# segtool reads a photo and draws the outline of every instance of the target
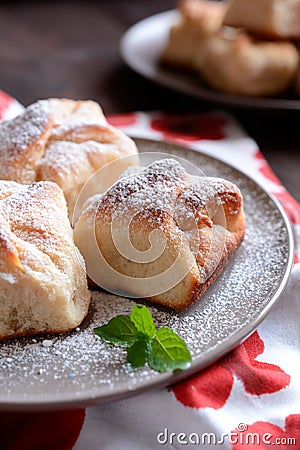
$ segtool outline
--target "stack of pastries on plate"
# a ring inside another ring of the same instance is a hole
[[[106,164],[124,156],[133,155],[133,162],[137,151],[135,144],[129,137],[108,123],[99,105],[92,101],[78,101],[67,99],[50,99],[38,101],[26,108],[22,114],[12,120],[0,122],[0,179],[16,181],[25,185],[37,181],[49,180],[58,184],[64,192],[68,207],[70,217],[72,216],[77,198],[83,186],[92,175]]]
[[[36,102],[25,109],[23,113],[13,119],[0,122],[0,325],[0,339],[10,337],[40,333],[57,333],[70,330],[78,326],[87,315],[90,299],[90,293],[87,286],[85,263],[74,243],[72,229],[68,218],[72,218],[75,203],[80,191],[89,178],[106,164],[123,156],[132,156],[125,159],[123,170],[130,164],[137,162],[137,150],[134,142],[122,132],[108,124],[99,105],[92,101],[77,101],[65,99],[50,99]],[[111,185],[119,174],[115,170],[111,175]]]
[[[135,142],[119,130],[108,124],[99,105],[91,101],[78,101],[63,99],[50,99],[36,102],[14,119],[0,122],[0,339],[37,334],[66,332],[78,326],[87,315],[91,295],[88,289],[88,281],[116,293],[145,298],[173,309],[185,309],[197,300],[222,271],[243,240],[245,225],[241,192],[233,183],[217,178],[201,178],[189,176],[181,164],[172,158],[157,161],[144,168],[138,167],[138,154]],[[102,183],[86,183],[105,165],[122,158],[116,169],[108,167],[109,180],[104,189]],[[79,212],[74,231],[70,222],[78,195],[84,185],[89,199],[86,206]],[[163,248],[156,258],[147,260],[150,242],[154,249],[163,243]],[[151,278],[167,273],[167,277],[153,283]],[[146,256],[146,260],[136,259],[136,252]],[[126,243],[128,236],[132,250],[121,246]]]
[[[295,96],[300,96],[299,44],[300,40],[300,0],[226,0],[222,2],[211,0],[181,0],[178,5],[179,19],[171,28],[169,37],[161,58],[163,63],[173,67],[187,69],[199,74],[201,78],[208,86],[223,92],[234,94],[254,96],[274,96],[289,92]]]

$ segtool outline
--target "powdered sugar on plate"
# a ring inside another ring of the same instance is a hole
[[[257,184],[233,168],[211,157],[172,145],[149,141],[137,140],[140,151],[161,151],[187,158],[202,169],[206,175],[225,178],[235,183],[243,193],[247,227],[246,237],[236,255],[224,272],[193,307],[184,312],[175,312],[148,304],[158,327],[167,326],[179,334],[186,342],[194,358],[191,367],[183,372],[159,374],[146,367],[135,371],[126,363],[126,352],[121,348],[103,342],[93,334],[94,327],[102,325],[116,315],[130,313],[134,301],[100,291],[94,291],[89,315],[79,329],[65,335],[24,338],[1,342],[0,357],[0,405],[2,409],[12,409],[55,408],[109,401],[152,387],[160,383],[169,384],[205,366],[229,350],[250,333],[265,316],[284,286],[292,263],[292,247],[290,229],[282,212]]]

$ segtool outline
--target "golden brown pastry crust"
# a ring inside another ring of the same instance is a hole
[[[209,87],[232,94],[254,96],[276,96],[284,93],[294,86],[299,58],[293,39],[300,37],[300,0],[233,0],[226,2],[218,2],[206,0],[182,0],[178,5],[179,20],[171,28],[169,38],[161,57],[162,62],[175,67],[187,69],[197,74]],[[269,36],[269,41],[264,39]]]
[[[109,162],[126,155],[135,155],[137,151],[134,142],[121,131],[108,124],[99,105],[92,101],[77,101],[66,99],[50,99],[48,100],[41,100],[31,105],[19,116],[11,120],[0,122],[0,178],[26,184],[42,180],[48,180],[56,182],[63,190],[68,204],[70,216],[71,216],[78,195],[83,185],[95,172]]]
[[[171,29],[167,45],[162,55],[162,62],[168,64],[188,69],[193,68],[193,60],[195,51],[199,52],[199,48],[207,36],[218,31],[222,24],[225,12],[225,8],[223,3],[217,1],[197,0],[182,0],[178,5],[178,9],[180,16],[178,23],[174,24]]]
[[[87,286],[84,261],[73,241],[73,233],[68,219],[66,203],[62,191],[54,182],[40,182],[25,186],[14,182],[0,181],[0,339],[43,333],[57,333],[69,331],[79,325],[87,314],[90,299],[90,295]]]
[[[224,24],[231,26],[244,28],[248,31],[257,35],[265,37],[275,38],[283,40],[290,39],[300,39],[300,0],[229,0],[227,3],[227,10],[224,19]]]
[[[298,66],[299,56],[294,44],[289,42],[256,41],[243,31],[225,28],[218,33],[207,38],[201,49],[195,53],[194,65],[208,85],[222,91],[234,94],[258,96],[270,96],[279,94],[287,90],[294,80]]]
[[[242,195],[237,187],[225,180],[208,178],[203,181],[199,179],[191,181],[182,166],[173,159],[155,162],[138,174],[123,178],[84,211],[77,223],[74,232],[74,238],[86,261],[88,275],[96,283],[109,290],[131,296],[146,298],[153,302],[178,310],[186,309],[197,300],[222,271],[241,243],[245,232],[245,219],[242,206]],[[153,251],[158,256],[147,260],[149,251]],[[163,251],[156,253],[162,243]]]

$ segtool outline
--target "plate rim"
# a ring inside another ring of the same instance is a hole
[[[189,367],[181,371],[169,372],[161,373],[157,379],[143,380],[136,389],[126,389],[121,385],[112,392],[100,396],[87,394],[74,398],[69,393],[68,399],[54,397],[52,401],[45,401],[39,393],[36,397],[31,395],[31,399],[24,404],[24,400],[12,402],[0,400],[0,411],[45,411],[80,408],[85,408],[89,406],[97,405],[120,400],[149,391],[153,389],[165,387],[183,380],[203,370],[231,351],[243,342],[259,325],[267,316],[280,297],[286,286],[292,270],[294,253],[294,238],[291,224],[285,211],[280,203],[272,194],[268,193],[264,187],[250,176],[233,165],[217,157],[195,149],[166,140],[154,139],[150,139],[134,136],[133,138],[137,144],[144,143],[156,144],[161,143],[172,150],[187,151],[204,157],[222,164],[253,183],[262,191],[279,211],[284,223],[287,232],[288,246],[288,257],[283,275],[281,281],[272,297],[255,318],[248,323],[244,325],[218,345],[205,351],[205,360],[203,361],[199,357],[194,360]]]
[[[155,72],[149,70],[150,66],[153,70],[155,66],[147,61],[148,70],[145,70],[145,65],[141,65],[137,63],[137,58],[135,58],[131,51],[132,43],[136,42],[135,35],[145,26],[165,18],[167,21],[178,15],[178,11],[174,9],[155,14],[147,17],[139,21],[130,27],[123,35],[120,41],[119,50],[122,57],[127,66],[143,77],[159,85],[172,90],[178,93],[185,94],[193,98],[204,100],[234,107],[260,109],[258,110],[291,111],[300,110],[300,99],[295,99],[271,97],[264,97],[244,96],[236,94],[224,93],[205,86],[199,81],[199,86],[195,92],[192,92],[195,86],[187,84],[182,76],[178,76],[170,69],[167,74],[160,74],[156,67]],[[193,77],[193,73],[185,76]],[[183,80],[184,82],[184,87],[177,85],[182,85]]]

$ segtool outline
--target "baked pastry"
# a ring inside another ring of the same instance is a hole
[[[242,204],[242,195],[238,188],[230,182],[216,178],[207,178],[189,177],[183,167],[175,159],[165,159],[153,163],[139,172],[129,176],[125,176],[118,181],[84,211],[75,226],[74,238],[86,261],[88,275],[93,282],[112,292],[133,297],[144,297],[153,302],[178,310],[186,309],[197,300],[222,271],[241,243],[245,232],[245,220]]]
[[[251,32],[266,37],[285,39],[300,39],[300,0],[229,0],[227,4],[227,10],[224,19],[224,24],[236,27],[242,27]]]
[[[210,87],[227,93],[241,95],[270,97],[282,94],[294,87],[299,60],[299,56],[294,41],[300,38],[300,0],[255,0],[251,2],[244,0],[230,0],[222,2],[203,0],[182,0],[178,4],[179,19],[171,28],[168,40],[161,56],[162,62],[175,67],[188,69],[199,74],[202,80]],[[296,79],[296,94],[299,95],[298,83]]]
[[[11,181],[0,181],[0,339],[43,333],[58,333],[68,331],[79,325],[87,314],[90,300],[90,295],[87,286],[84,261],[73,241],[73,233],[68,219],[66,202],[62,190],[53,182],[39,182],[26,186]]]
[[[178,10],[180,17],[178,22],[171,27],[170,33],[167,44],[162,55],[162,62],[172,65],[178,66],[189,69],[192,68],[194,53],[196,50],[200,50],[202,42],[209,35],[217,31],[221,26],[223,21],[225,10],[224,4],[217,1],[195,0],[182,0],[178,5]]]
[[[256,41],[243,31],[230,28],[223,28],[220,32],[208,37],[203,44],[199,52],[194,54],[194,66],[208,85],[216,89],[233,94],[257,96],[272,96],[284,92],[292,83],[295,77],[298,65],[299,56],[296,48],[292,42]]]
[[[35,181],[48,180],[56,182],[63,190],[68,204],[70,216],[71,217],[79,192],[88,179],[99,169],[109,162],[128,155],[133,155],[133,163],[136,163],[136,147],[133,141],[121,131],[108,124],[99,105],[92,101],[77,101],[65,99],[51,99],[39,101],[31,105],[20,115],[12,120],[0,122],[0,178],[14,181],[24,184],[29,184]],[[131,164],[130,159],[126,158],[122,170]],[[120,173],[116,173],[116,178],[110,180],[111,185]]]

